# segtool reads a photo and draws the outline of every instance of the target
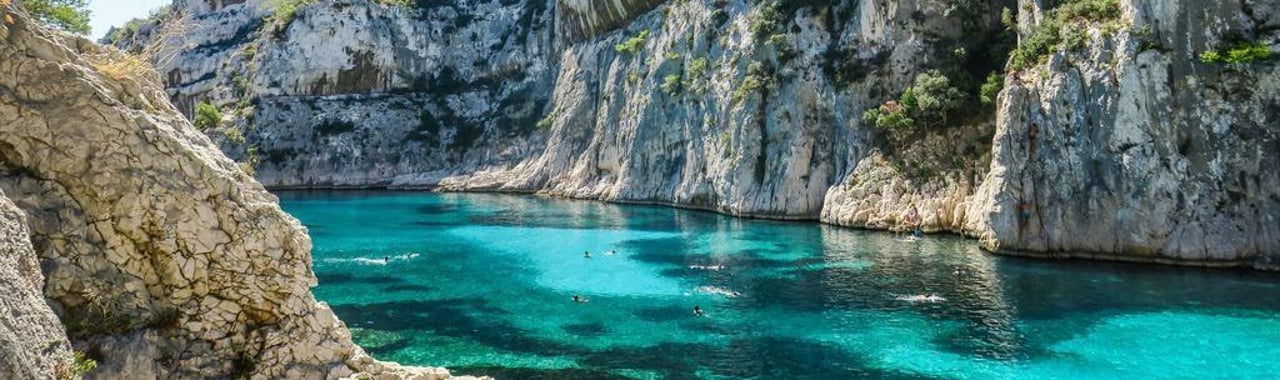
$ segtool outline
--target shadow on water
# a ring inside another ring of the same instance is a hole
[[[449,299],[428,301],[405,301],[358,305],[332,305],[334,312],[343,320],[368,322],[368,328],[392,332],[430,331],[438,335],[468,339],[488,346],[509,351],[553,355],[570,354],[581,351],[571,346],[555,342],[532,338],[528,332],[505,321],[509,312],[489,306],[487,301],[475,299]]]
[[[591,323],[571,324],[562,325],[561,329],[566,332],[578,336],[599,336],[607,334],[609,331],[607,327],[602,323],[596,322]]]
[[[317,281],[322,284],[331,285],[346,284],[344,285],[357,284],[371,284],[384,285],[388,284],[401,285],[407,282],[400,278],[389,276],[359,276],[347,273],[337,272],[316,272]],[[411,285],[402,285],[405,286],[413,286]]]
[[[388,292],[412,292],[423,293],[430,292],[436,290],[436,288],[428,286],[413,284],[400,284],[396,285],[388,286],[383,288],[383,291]]]
[[[682,306],[673,306],[643,308],[633,311],[634,315],[641,320],[657,323],[661,323],[687,319],[691,311]]]
[[[570,368],[549,370],[543,369],[515,368],[492,366],[458,366],[450,368],[451,372],[480,376],[490,376],[496,379],[545,380],[571,380],[588,379],[611,380],[629,380],[634,378],[597,370]]]
[[[700,370],[705,370],[721,377],[738,378],[835,379],[871,378],[876,379],[918,379],[922,377],[894,372],[877,370],[864,358],[834,346],[794,339],[764,337],[760,338],[734,340],[723,346],[703,344],[665,343],[647,347],[610,349],[585,355],[579,362],[589,367],[650,370],[662,373],[666,379],[698,379]]]

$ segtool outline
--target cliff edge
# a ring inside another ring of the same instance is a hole
[[[14,5],[0,31],[0,189],[25,215],[25,228],[18,213],[2,199],[4,265],[0,280],[20,282],[2,304],[16,322],[6,319],[3,338],[16,329],[20,348],[29,355],[7,356],[0,368],[17,379],[50,366],[40,353],[64,349],[69,335],[73,347],[99,363],[93,378],[338,378],[363,373],[391,377],[448,378],[444,369],[408,368],[372,360],[353,344],[343,323],[309,293],[316,280],[311,272],[310,241],[304,228],[279,208],[277,199],[229,159],[175,109],[159,86],[159,75],[117,51],[36,26]],[[66,329],[48,324],[48,309],[57,315]],[[34,270],[32,251],[37,256],[44,280]],[[42,289],[43,298],[35,298],[29,289]]]

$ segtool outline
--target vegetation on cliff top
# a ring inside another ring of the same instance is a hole
[[[1117,24],[1120,14],[1118,0],[1067,0],[1053,9],[1049,10],[1042,21],[1023,37],[1011,57],[1009,70],[1020,70],[1040,63],[1053,52],[1064,49],[1075,49],[1084,45],[1084,33],[1087,24],[1102,23],[1103,29],[1119,28]]]

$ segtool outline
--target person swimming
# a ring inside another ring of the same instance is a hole
[[[577,294],[573,294],[572,297],[573,302],[578,303],[586,303],[587,299]]]
[[[592,258],[590,252],[588,251],[584,251],[584,256],[583,254],[584,259],[590,259]]]
[[[703,310],[699,305],[695,305],[692,310],[694,316],[699,317],[705,316],[705,312]]]
[[[617,254],[616,250],[610,250],[605,253],[606,256],[612,256]]]
[[[391,256],[384,256],[384,264],[389,263],[390,257]]]

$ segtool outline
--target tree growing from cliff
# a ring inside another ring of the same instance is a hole
[[[618,53],[627,54],[634,54],[642,49],[646,40],[650,34],[650,30],[644,29],[636,35],[620,43],[615,45],[615,49]]]
[[[1216,50],[1209,50],[1202,53],[1198,58],[1204,63],[1215,63],[1242,64],[1257,61],[1261,61],[1270,59],[1272,55],[1269,47],[1265,44],[1258,42],[1241,42]]]
[[[203,101],[198,103],[195,110],[195,114],[193,118],[193,124],[200,130],[206,131],[215,129],[220,123],[222,119],[222,116],[217,108],[208,102]]]
[[[980,102],[984,105],[992,105],[996,103],[999,94],[1002,90],[1004,85],[1003,76],[996,72],[992,72],[988,76],[985,83],[980,87],[979,98]]]
[[[21,2],[30,14],[36,19],[43,23],[64,31],[79,34],[88,34],[91,30],[89,24],[90,12],[87,8],[89,0],[28,0]]]
[[[922,126],[929,127],[945,126],[953,114],[963,106],[966,100],[965,93],[952,84],[950,79],[938,70],[931,70],[917,76],[912,86],[904,91],[899,100],[891,100],[875,108],[867,110],[863,115],[864,122],[881,129],[909,128]]]

